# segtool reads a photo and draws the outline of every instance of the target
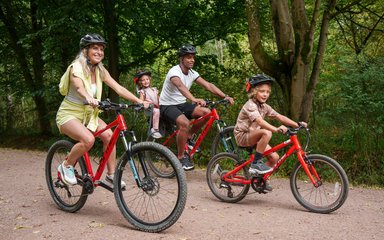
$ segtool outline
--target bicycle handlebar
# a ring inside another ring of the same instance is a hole
[[[216,101],[213,101],[209,99],[208,99],[203,100],[205,101],[207,106],[212,109],[213,108],[214,108],[218,105],[222,104],[223,105],[228,105],[230,103],[229,100],[225,99],[220,100]]]
[[[309,128],[307,128],[302,125],[301,125],[297,128],[286,127],[288,128],[288,129],[286,133],[286,135],[290,136],[291,135],[296,135],[300,130],[305,129],[309,134]]]
[[[307,136],[307,140],[304,148],[304,151],[306,151],[309,145],[310,140],[311,136],[310,133],[310,129],[300,124],[299,123],[299,127],[297,128],[292,128],[288,127],[288,129],[286,133],[285,134],[289,136],[296,135],[297,135],[297,134],[300,130],[304,129]]]
[[[125,109],[132,108],[136,110],[140,110],[144,109],[144,106],[145,105],[136,103],[132,104],[114,103],[109,100],[109,99],[105,99],[107,100],[100,101],[98,107],[100,109],[104,111],[117,111]]]

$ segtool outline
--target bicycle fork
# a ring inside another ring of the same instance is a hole
[[[312,163],[310,161],[307,157],[306,154],[301,147],[301,146],[296,136],[296,135],[290,139],[292,140],[292,141],[295,147],[297,157],[305,172],[314,186],[315,187],[317,188],[322,185],[321,179]]]
[[[142,181],[140,179],[139,172],[138,174],[137,168],[132,158],[132,143],[136,143],[137,141],[136,137],[133,131],[128,131],[131,136],[133,141],[129,142],[126,140],[124,132],[121,132],[120,134],[125,150],[128,161],[132,172],[136,183],[139,188],[143,187]],[[138,154],[139,160],[139,162],[143,170],[145,177],[149,176],[148,171],[148,169],[144,161],[144,158],[143,153],[139,152]]]

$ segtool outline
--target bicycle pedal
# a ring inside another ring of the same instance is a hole
[[[102,187],[106,189],[111,192],[113,192],[113,188],[112,188],[106,184],[102,181],[98,181],[97,184]]]
[[[229,189],[229,186],[225,183],[221,183],[220,185],[220,189],[221,188]]]

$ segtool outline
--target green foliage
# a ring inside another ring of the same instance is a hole
[[[152,71],[153,85],[160,89],[169,68],[179,62],[175,50],[183,43],[188,42],[198,46],[195,68],[204,78],[218,86],[226,93],[235,98],[235,105],[218,109],[221,117],[229,125],[235,125],[238,112],[247,99],[244,89],[246,78],[260,72],[250,54],[245,16],[244,1],[205,1],[201,0],[137,1],[132,0],[112,1],[116,5],[110,12],[101,1],[70,0],[60,1],[44,1],[5,0],[15,14],[11,14],[18,40],[12,39],[4,21],[0,21],[0,52],[2,59],[0,66],[0,131],[2,144],[8,146],[25,147],[31,144],[44,150],[54,139],[61,138],[55,125],[55,115],[62,98],[57,89],[60,77],[79,51],[79,40],[85,33],[96,32],[106,37],[110,47],[114,43],[109,41],[108,16],[116,16],[117,40],[119,59],[120,83],[134,93],[133,75],[139,69],[146,68]],[[370,28],[380,17],[360,4],[358,10],[341,15],[331,24],[326,56],[315,97],[310,124],[312,131],[311,151],[328,155],[338,160],[347,171],[351,182],[384,186],[383,129],[384,118],[382,112],[384,108],[383,91],[384,68],[383,63],[382,32],[374,32],[368,42],[364,44],[364,37],[368,35]],[[270,1],[258,1],[262,16],[263,45],[268,49],[277,50],[270,18]],[[43,96],[49,121],[53,129],[54,137],[47,139],[39,136],[39,118],[34,96]],[[43,62],[42,85],[35,89],[25,78],[26,73],[35,78],[32,42],[37,42],[42,45],[41,58]],[[134,129],[139,140],[146,139],[147,121],[143,114],[126,113],[126,119],[129,126]],[[203,152],[194,156],[200,166],[204,166],[210,158],[210,145],[216,131],[212,129],[202,145]],[[279,112],[285,113],[283,96],[279,86],[275,85],[268,103]],[[217,98],[195,85],[191,90],[196,96],[215,100]],[[19,45],[25,55],[26,63],[21,65],[13,44]],[[279,171],[286,177],[295,161],[288,161]],[[377,8],[380,13],[383,1],[366,1],[369,5]],[[354,59],[350,57],[360,47],[364,48],[360,55]],[[274,135],[271,144],[281,141],[284,136]],[[2,1],[0,10],[6,15],[10,13]],[[107,46],[104,64],[108,65],[110,50]],[[36,4],[36,15],[31,15],[31,3]],[[354,21],[359,23],[360,28],[350,25]],[[359,43],[355,46],[344,42],[352,43],[354,39]],[[102,119],[109,120],[109,115],[102,115]],[[308,13],[314,11],[309,4]],[[378,24],[380,30],[383,22]],[[15,141],[4,141],[8,138]]]
[[[362,184],[374,184],[384,186],[384,150],[383,129],[384,119],[382,113],[384,106],[384,98],[382,91],[384,88],[384,69],[383,58],[379,57],[369,62],[357,62],[353,59],[349,61],[345,59],[337,64],[338,68],[330,74],[324,74],[328,79],[320,85],[321,93],[316,101],[317,116],[316,121],[316,134],[318,141],[315,143],[319,149],[338,160],[346,170],[350,178],[351,182]]]

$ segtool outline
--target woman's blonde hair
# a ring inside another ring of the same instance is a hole
[[[80,50],[80,51],[73,62],[78,61],[79,61],[82,66],[83,69],[86,74],[87,79],[89,76],[90,78],[91,72],[90,64],[88,64],[87,54],[88,50],[88,48],[84,48]],[[104,79],[105,73],[107,71],[102,62],[99,62],[96,67],[99,69],[100,73],[102,79]]]

